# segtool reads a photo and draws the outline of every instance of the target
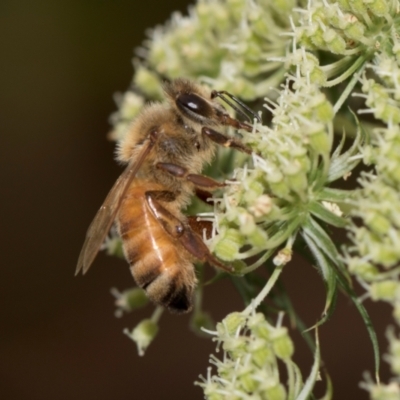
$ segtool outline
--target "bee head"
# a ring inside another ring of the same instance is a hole
[[[224,108],[219,104],[213,101],[209,90],[186,79],[178,79],[164,85],[164,90],[167,96],[170,100],[172,104],[183,117],[189,119],[190,121],[199,123],[203,125],[212,126],[218,125],[217,115],[222,112],[224,112]]]

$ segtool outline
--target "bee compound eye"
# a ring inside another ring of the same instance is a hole
[[[181,93],[176,99],[176,103],[180,110],[184,113],[189,116],[194,116],[199,115],[197,116],[207,117],[212,115],[212,110],[208,102],[199,96],[194,94]]]

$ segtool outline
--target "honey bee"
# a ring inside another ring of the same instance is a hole
[[[136,283],[147,292],[148,298],[155,303],[167,307],[171,312],[182,313],[191,311],[193,292],[197,281],[193,264],[196,259],[227,271],[232,271],[231,267],[224,264],[211,254],[201,235],[204,224],[197,222],[195,217],[186,217],[182,212],[194,194],[204,200],[212,195],[208,192],[226,185],[200,174],[204,165],[212,160],[217,144],[250,154],[252,150],[239,141],[219,131],[229,126],[251,132],[251,125],[231,117],[221,103],[215,99],[220,98],[236,110],[247,116],[243,110],[258,118],[248,107],[227,92],[212,91],[187,79],[177,79],[162,86],[167,100],[163,103],[154,103],[146,106],[132,124],[127,135],[119,144],[116,157],[127,166],[112,188],[87,231],[86,238],[77,263],[76,273],[88,271],[114,221],[122,239],[124,252]]]

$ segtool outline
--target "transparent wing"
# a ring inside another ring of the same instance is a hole
[[[150,151],[154,145],[154,141],[150,139],[144,146],[138,157],[131,161],[127,167],[117,180],[107,196],[104,202],[98,211],[87,232],[84,244],[80,253],[75,273],[76,276],[82,270],[84,275],[87,272],[95,258],[109,230],[115,219],[125,194],[130,184]]]

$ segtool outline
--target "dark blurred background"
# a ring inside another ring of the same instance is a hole
[[[115,319],[110,287],[126,288],[134,285],[126,262],[101,254],[87,276],[74,278],[76,261],[87,227],[108,191],[121,171],[113,159],[114,145],[105,139],[109,130],[108,117],[115,109],[113,93],[126,90],[132,77],[132,52],[145,38],[145,30],[167,20],[174,9],[186,12],[188,1],[178,0],[173,2],[120,0],[30,1],[0,0],[0,131],[2,259],[0,271],[0,398],[5,399],[86,399],[202,399],[202,391],[193,385],[199,374],[206,374],[209,354],[216,348],[214,342],[196,337],[188,328],[188,316],[181,317],[165,314],[161,317],[159,334],[144,357],[138,357],[134,343],[121,333],[124,327],[131,328],[151,313],[151,306],[121,319]],[[364,370],[373,370],[373,353],[367,333],[357,312],[347,299],[340,297],[335,315],[320,330],[323,356],[334,383],[336,399],[363,399],[369,397],[357,387]],[[315,270],[296,259],[284,271],[284,281],[299,312],[310,327],[319,317],[324,301],[324,287]],[[241,310],[243,306],[238,294],[227,279],[205,290],[205,307],[217,321],[231,311]],[[384,328],[390,319],[390,309],[366,301],[385,350]],[[298,335],[294,333],[297,345],[295,358],[302,368],[305,377],[309,372],[313,358]]]

